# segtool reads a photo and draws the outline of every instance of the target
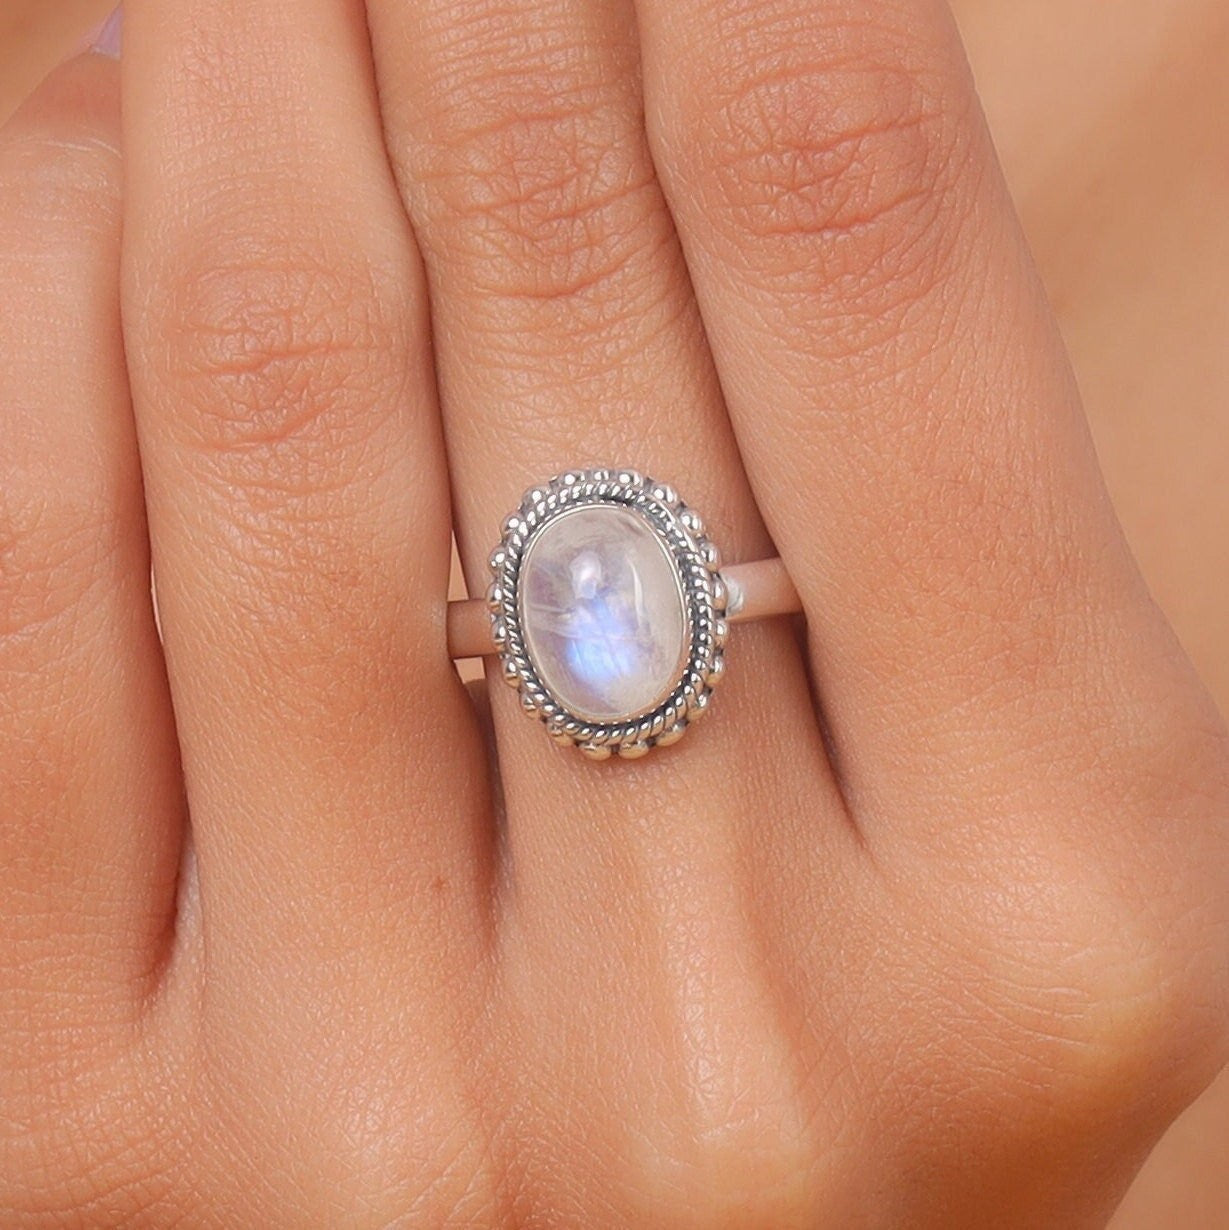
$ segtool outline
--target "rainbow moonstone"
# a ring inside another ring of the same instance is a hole
[[[678,568],[668,546],[644,517],[622,504],[591,504],[572,509],[547,522],[529,542],[521,566],[518,597],[520,621],[527,653],[541,682],[566,710],[587,722],[608,723],[630,720],[652,711],[673,692],[685,668],[690,646],[690,622]]]

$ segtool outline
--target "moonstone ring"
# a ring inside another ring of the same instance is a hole
[[[501,540],[489,559],[493,578],[485,600],[450,603],[448,626],[450,652],[457,658],[500,654],[504,679],[518,690],[523,711],[542,722],[556,743],[577,747],[591,759],[636,758],[675,742],[708,708],[712,690],[723,674],[729,622],[800,611],[799,599],[780,559],[721,568],[720,556],[695,511],[687,507],[672,488],[631,471],[602,469],[566,473],[526,492],[518,509],[505,520]]]

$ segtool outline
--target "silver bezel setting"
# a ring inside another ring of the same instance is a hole
[[[493,577],[487,596],[493,641],[501,659],[503,679],[518,691],[524,713],[543,722],[549,735],[559,744],[576,747],[596,761],[616,755],[631,760],[678,741],[689,726],[707,711],[713,687],[723,675],[728,593],[719,573],[720,553],[706,535],[702,519],[668,486],[628,470],[599,469],[564,473],[526,492],[518,509],[505,520],[502,536],[489,561]],[[528,653],[521,624],[518,588],[522,562],[532,538],[556,517],[579,507],[604,504],[623,505],[641,514],[668,550],[677,570],[689,622],[690,646],[678,682],[668,697],[649,712],[608,723],[589,721],[569,711],[543,683]]]

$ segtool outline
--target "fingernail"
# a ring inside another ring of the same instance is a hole
[[[95,53],[114,58],[119,58],[121,53],[122,39],[123,12],[122,7],[116,9],[87,39],[85,43],[86,49]]]

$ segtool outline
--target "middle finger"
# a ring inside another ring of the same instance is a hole
[[[161,615],[189,792],[205,922],[246,960],[253,933],[298,958],[304,932],[323,931],[322,944],[347,942],[336,922],[344,906],[379,927],[435,926],[434,877],[459,885],[460,937],[482,906],[489,820],[483,784],[466,770],[480,747],[466,698],[443,649],[442,620],[449,552],[448,498],[433,395],[421,271],[382,146],[360,0],[189,0],[175,5],[129,0],[126,21],[126,321]],[[407,773],[406,765],[439,765],[437,774]],[[346,898],[320,909],[322,890]]]

